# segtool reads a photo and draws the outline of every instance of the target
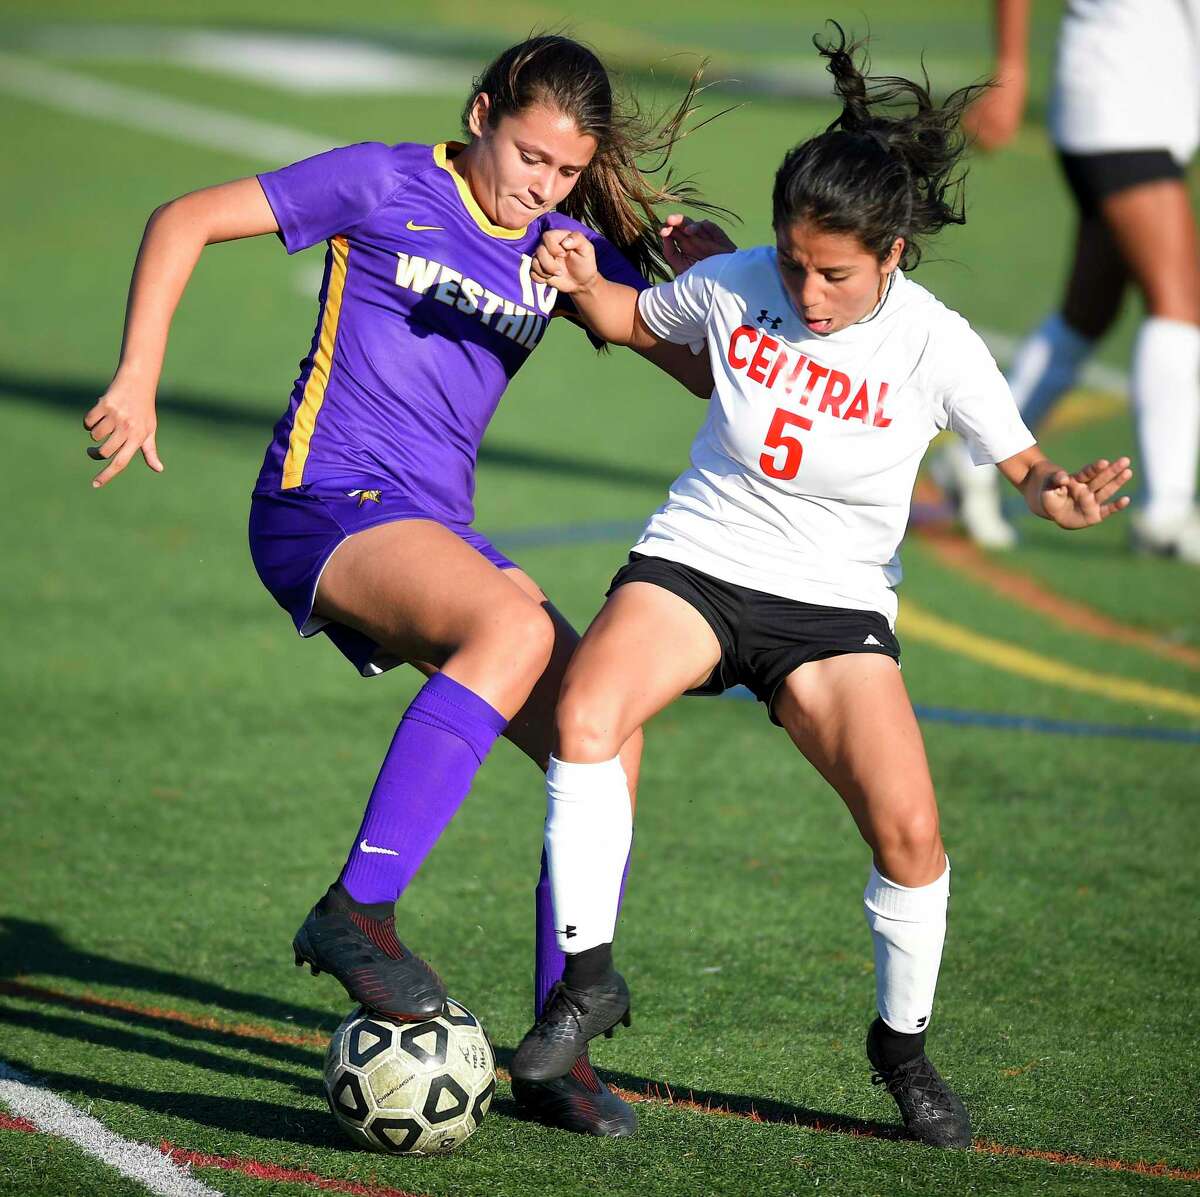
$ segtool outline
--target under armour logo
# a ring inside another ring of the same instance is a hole
[[[575,937],[577,932],[577,926],[568,924],[562,933],[565,938],[569,939]]]
[[[782,317],[778,317],[772,316],[766,308],[762,308],[756,320],[760,325],[769,324],[772,330],[777,330],[782,324]]]
[[[918,1018],[916,1023],[918,1030],[924,1027],[927,1021],[927,1016],[923,1016]]]

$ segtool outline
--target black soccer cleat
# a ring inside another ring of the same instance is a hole
[[[867,1054],[873,1068],[872,1083],[885,1086],[896,1102],[905,1126],[911,1137],[930,1146],[946,1148],[969,1148],[972,1144],[970,1120],[962,1101],[947,1084],[924,1052],[909,1060],[889,1068],[883,1064],[874,1041],[874,1023],[867,1039]]]
[[[308,963],[314,976],[324,971],[339,979],[353,1002],[402,1021],[422,1020],[440,1013],[448,993],[437,972],[396,939],[393,916],[377,920],[353,908],[333,890],[313,908],[293,939],[296,966]]]
[[[529,1081],[514,1077],[512,1081],[512,1095],[519,1109],[529,1117],[548,1126],[583,1134],[611,1137],[629,1137],[637,1131],[637,1117],[633,1108],[604,1084],[594,1071],[586,1053],[577,1059],[566,1075],[550,1081]]]
[[[611,971],[601,983],[582,989],[569,988],[560,980],[550,992],[541,1015],[519,1045],[513,1058],[510,1072],[515,1080],[545,1082],[565,1077],[585,1050],[589,1041],[601,1033],[610,1038],[616,1024],[631,1025],[629,989],[620,973]]]

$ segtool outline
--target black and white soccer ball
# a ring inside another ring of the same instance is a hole
[[[420,1022],[400,1022],[360,1007],[350,1014],[334,1032],[327,1053],[324,1072],[324,1092],[335,1118],[353,1141],[371,1150],[402,1154],[426,1155],[451,1151],[478,1129],[490,1105],[496,1086],[494,1053],[486,1032],[476,1017],[453,999],[448,999],[440,1015]]]

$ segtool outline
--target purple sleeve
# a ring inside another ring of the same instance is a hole
[[[347,232],[372,213],[379,204],[407,182],[401,146],[392,147],[379,142],[364,142],[324,153],[257,176],[280,227],[279,237],[290,254]]]

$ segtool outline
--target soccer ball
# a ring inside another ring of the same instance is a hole
[[[353,1141],[368,1149],[392,1153],[423,1155],[447,1152],[460,1144],[479,1127],[490,1105],[496,1086],[494,1052],[484,1028],[468,1009],[448,998],[440,1015],[420,1022],[400,1022],[361,1007],[352,1012],[335,1031],[328,1049],[324,1071],[324,1092],[335,1118]]]

